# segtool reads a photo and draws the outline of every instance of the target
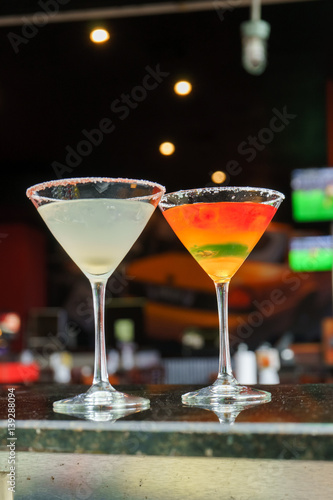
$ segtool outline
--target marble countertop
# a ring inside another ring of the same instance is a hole
[[[218,417],[215,413],[206,409],[184,406],[181,401],[181,395],[195,387],[162,385],[122,387],[118,389],[149,398],[151,402],[149,409],[122,417],[114,421],[92,421],[54,413],[52,407],[53,401],[78,394],[88,389],[81,386],[41,385],[15,386],[16,404],[16,420],[15,425],[16,451],[22,451],[122,455],[253,458],[262,459],[322,460],[333,461],[333,384],[315,384],[292,386],[284,385],[265,387],[272,395],[271,402],[243,410],[236,417],[233,424],[227,423],[230,418],[227,411]],[[5,451],[8,441],[7,399],[9,386],[1,385],[0,390],[0,450]]]

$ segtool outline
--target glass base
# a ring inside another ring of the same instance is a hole
[[[53,408],[55,412],[69,414],[75,416],[85,416],[89,419],[89,414],[93,416],[97,413],[104,413],[106,417],[108,413],[119,415],[119,418],[135,411],[149,408],[150,402],[148,399],[123,393],[116,390],[109,384],[105,383],[93,385],[87,392],[76,396],[72,398],[64,399],[53,403]]]
[[[271,394],[267,392],[238,384],[236,380],[232,377],[228,377],[223,379],[217,379],[212,385],[199,390],[187,393],[182,396],[182,403],[189,405],[198,405],[207,407],[211,407],[234,403],[239,404],[249,405],[261,402],[269,402],[271,399]]]
[[[146,410],[146,408],[121,408],[109,410],[92,410],[88,407],[83,411],[77,411],[77,407],[73,411],[67,407],[54,407],[53,410],[56,413],[74,417],[80,419],[88,420],[98,422],[114,422],[131,414],[140,412]]]

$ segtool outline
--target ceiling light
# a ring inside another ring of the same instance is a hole
[[[213,182],[216,184],[222,184],[226,179],[226,174],[222,171],[216,171],[212,173],[211,178],[212,182]]]
[[[159,149],[159,150],[162,155],[169,156],[173,154],[175,150],[175,147],[173,143],[169,142],[164,142],[160,144]]]
[[[242,63],[245,70],[249,73],[255,75],[259,75],[263,73],[266,68],[267,62],[267,42],[270,32],[270,24],[260,19],[261,15],[261,0],[252,0],[251,9],[251,20],[242,23],[240,27],[242,40]]]
[[[90,34],[90,40],[95,43],[102,43],[108,40],[109,40],[110,36],[108,31],[102,28],[97,28],[99,29],[94,29]]]
[[[187,95],[191,92],[192,88],[192,86],[190,82],[186,81],[178,81],[174,86],[174,90],[176,94],[183,96]]]

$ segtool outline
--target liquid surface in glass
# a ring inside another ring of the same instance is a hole
[[[275,213],[277,209],[270,205],[248,202],[217,202],[213,203],[203,203],[185,204],[173,207],[163,212],[166,219],[183,244],[211,278],[216,282],[228,281],[242,264],[262,235]]]
[[[85,274],[94,275],[101,275],[110,274],[114,271],[141,233],[154,210],[153,204],[136,200],[110,199],[76,199],[54,202],[40,206],[38,210],[51,232],[73,260]]]

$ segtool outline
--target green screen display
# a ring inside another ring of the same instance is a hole
[[[324,221],[333,221],[333,167],[321,168],[301,169],[293,171],[291,185],[293,190],[292,195],[292,207],[294,219],[299,222]]]
[[[308,191],[296,191],[292,193],[292,199],[293,215],[295,220],[300,222],[333,220],[333,196],[329,195],[324,190],[310,190]]]
[[[291,240],[291,247],[289,253],[289,263],[290,267],[293,271],[300,272],[325,271],[332,271],[333,259],[332,236],[320,236],[318,237],[311,237],[295,238]]]

